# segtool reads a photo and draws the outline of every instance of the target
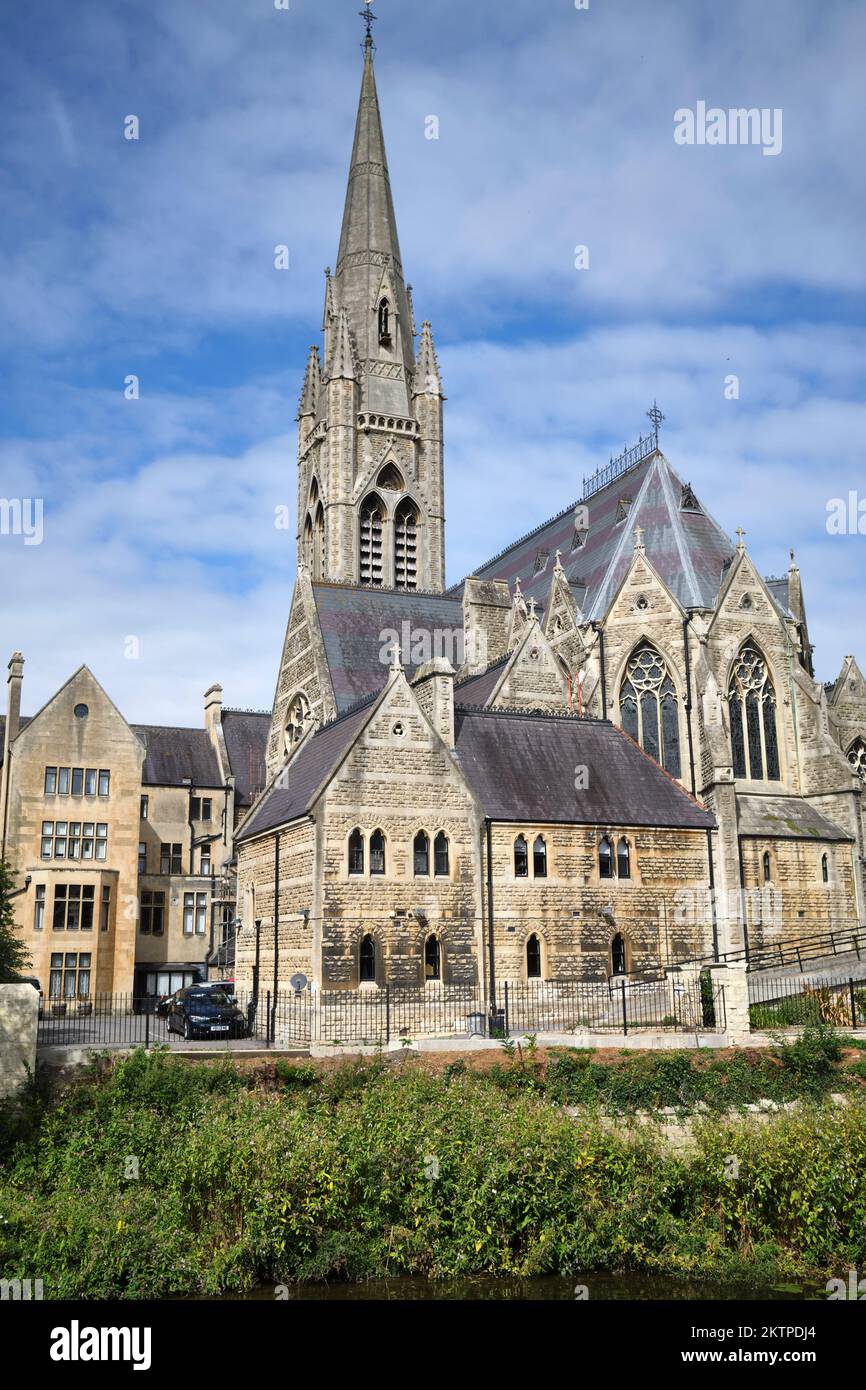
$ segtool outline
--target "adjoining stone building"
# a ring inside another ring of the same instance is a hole
[[[220,686],[211,686],[205,698],[204,726],[198,729],[129,724],[88,669],[82,666],[35,716],[20,716],[24,658],[16,652],[9,663],[7,713],[0,721],[0,856],[9,860],[26,890],[14,899],[16,919],[47,1000],[92,999],[98,992],[153,997],[220,970],[233,946],[235,921],[234,826],[262,785],[266,716],[222,710]]]

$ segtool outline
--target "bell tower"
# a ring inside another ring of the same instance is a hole
[[[360,96],[336,268],[325,271],[324,349],[310,348],[298,413],[298,563],[315,579],[387,589],[443,591],[444,582],[443,395],[438,361],[429,322],[416,329],[410,285],[405,284],[375,78],[372,14],[368,9]]]

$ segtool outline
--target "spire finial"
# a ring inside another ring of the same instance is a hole
[[[373,0],[364,0],[365,9],[358,13],[364,20],[366,27],[365,49],[369,49],[373,47],[372,27],[377,18],[373,13],[372,8]]]
[[[634,549],[637,551],[644,551],[644,543],[643,539],[644,533],[644,528],[638,525],[634,529],[633,533],[635,537]]]
[[[658,449],[659,433],[660,426],[666,417],[665,417],[654,399],[652,408],[646,413],[653,426],[655,445]]]
[[[746,533],[742,527],[736,528],[736,533],[738,537],[738,544],[737,549],[739,553],[745,550],[744,537]]]

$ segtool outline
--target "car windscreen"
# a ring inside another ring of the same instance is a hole
[[[231,1002],[223,991],[215,990],[209,990],[207,991],[199,991],[192,993],[186,995],[186,1001],[196,1007],[211,1005],[225,1006]]]

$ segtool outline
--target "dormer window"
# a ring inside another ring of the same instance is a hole
[[[622,496],[618,502],[615,520],[616,525],[626,520],[632,505],[632,498],[627,496]]]
[[[539,549],[536,554],[534,565],[534,575],[544,571],[548,563],[550,551],[546,549]]]
[[[379,304],[378,315],[378,336],[380,345],[390,347],[391,345],[391,320],[390,305],[387,298],[383,298]]]

